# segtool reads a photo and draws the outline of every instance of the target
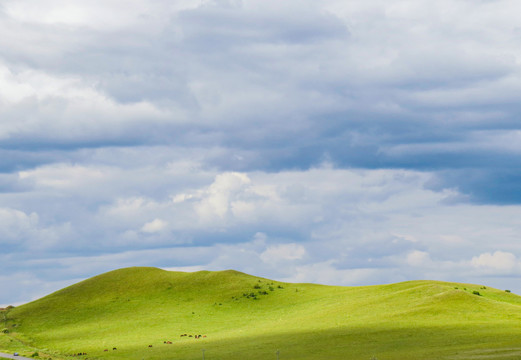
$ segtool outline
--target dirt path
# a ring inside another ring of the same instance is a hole
[[[15,356],[12,354],[0,353],[0,358],[10,359],[27,360],[35,360],[33,359],[20,356]]]

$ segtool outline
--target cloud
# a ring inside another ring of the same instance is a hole
[[[430,265],[432,262],[428,253],[423,251],[414,250],[408,254],[407,255],[407,264],[414,267],[422,267]]]
[[[197,205],[196,210],[200,218],[204,219],[211,217],[224,218],[229,211],[233,211],[233,207],[238,205],[236,204],[230,203],[230,198],[240,192],[244,186],[250,183],[250,179],[246,175],[238,173],[227,173],[218,175],[213,183],[204,193],[200,195],[203,200]]]
[[[474,268],[485,271],[494,273],[511,274],[520,269],[521,267],[521,263],[513,253],[500,251],[496,251],[493,253],[484,253],[478,256],[472,258],[471,264]]]
[[[436,169],[449,181],[454,178],[453,168],[463,166],[482,169],[488,178],[498,171],[506,171],[511,160],[504,157],[513,151],[506,141],[492,139],[501,131],[501,139],[514,139],[519,70],[514,50],[519,38],[516,34],[516,20],[507,9],[517,6],[510,1],[487,3],[442,1],[437,3],[400,1],[389,3],[379,1],[344,3],[335,1],[316,4],[260,2],[148,3],[136,0],[126,4],[126,12],[106,11],[121,6],[120,1],[66,4],[58,0],[35,4],[30,1],[6,2],[2,25],[27,41],[4,40],[7,51],[3,66],[6,98],[12,98],[5,110],[3,135],[5,147],[94,147],[142,144],[175,144],[186,151],[196,144],[206,149],[206,164],[230,171],[277,170],[315,166],[327,156],[336,167]],[[478,201],[493,202],[480,188],[486,181],[478,184],[457,179],[461,190]],[[506,187],[499,203],[518,192]],[[222,156],[216,157],[213,151],[219,146]],[[19,119],[29,119],[20,127]],[[66,23],[70,32],[62,30]]]
[[[306,249],[301,245],[292,243],[290,244],[282,244],[268,247],[260,256],[261,260],[268,263],[278,263],[286,261],[293,261],[302,259],[306,254]]]
[[[104,164],[79,167],[75,165],[46,166],[22,173],[19,178],[28,188],[25,206],[35,209],[33,216],[21,211],[9,210],[3,218],[15,231],[10,239],[25,237],[26,241],[18,243],[10,256],[2,260],[14,275],[25,269],[41,269],[42,274],[53,272],[60,282],[73,274],[77,277],[109,270],[118,267],[139,265],[172,268],[205,268],[215,270],[231,268],[267,277],[298,281],[316,281],[349,285],[399,281],[416,277],[453,280],[454,273],[460,274],[462,280],[502,273],[478,264],[479,254],[493,253],[499,250],[516,255],[518,207],[476,206],[449,199],[460,199],[456,190],[434,191],[427,186],[435,175],[431,173],[397,170],[336,169],[327,164],[318,168],[271,173],[261,172],[230,172],[208,171],[203,177],[199,165],[182,160],[151,168],[147,162],[122,170]],[[37,240],[39,249],[38,256],[31,255]],[[134,189],[150,189],[136,196]],[[493,236],[501,240],[492,243],[488,240]]]
[[[161,231],[166,228],[168,224],[164,221],[160,219],[154,219],[154,220],[143,225],[142,229],[140,230],[146,233],[156,233]]]
[[[22,211],[6,208],[0,209],[1,233],[2,243],[6,244],[12,242],[16,243],[21,238],[26,238],[28,233],[33,232],[38,223],[38,216],[34,213],[28,215]]]
[[[66,236],[70,235],[70,224],[66,222],[47,225],[42,223],[38,214],[34,212],[28,214],[22,211],[10,208],[0,208],[0,243],[6,253],[30,248],[34,251],[43,251],[56,248],[58,246],[62,245],[61,242]]]
[[[121,1],[5,0],[0,10],[1,49],[0,72],[0,239],[7,252],[0,254],[0,272],[29,281],[40,293],[74,278],[86,277],[119,266],[141,265],[193,269],[235,269],[274,278],[354,285],[398,281],[416,277],[489,281],[502,286],[515,276],[521,250],[518,246],[520,190],[519,159],[520,31],[518,22],[519,4],[512,0],[484,1],[425,0],[313,1]],[[19,287],[17,299],[27,298],[30,291],[9,281],[9,288]]]

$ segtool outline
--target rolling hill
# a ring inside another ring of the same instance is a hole
[[[28,355],[36,351],[42,358],[65,359],[79,353],[87,353],[73,358],[106,359],[201,359],[204,355],[206,360],[231,359],[276,359],[278,349],[280,359],[452,359],[521,359],[521,297],[511,293],[478,285],[430,281],[413,281],[388,285],[349,287],[283,283],[232,271],[183,273],[136,267],[116,270],[91,278],[32,302],[12,309],[1,326],[10,333],[0,335],[0,350],[20,350]]]

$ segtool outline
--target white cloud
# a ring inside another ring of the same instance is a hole
[[[227,215],[232,205],[231,202],[234,196],[243,191],[241,190],[251,182],[247,175],[239,173],[225,173],[217,176],[215,180],[200,196],[203,200],[196,206],[196,210],[199,216],[204,220],[215,217],[222,219]]]
[[[0,208],[0,243],[17,243],[26,240],[30,235],[35,233],[39,224],[39,216],[35,213],[27,214],[18,210],[6,208]]]
[[[96,0],[70,2],[65,0],[49,0],[45,1],[27,0],[14,1],[8,0],[4,5],[7,14],[18,21],[29,23],[39,23],[51,25],[64,25],[80,27],[90,27],[102,30],[117,30],[123,28],[135,27],[145,23],[149,24],[164,25],[168,15],[177,11],[198,6],[198,4],[191,1],[179,0],[172,3],[157,1],[152,2],[140,0],[106,0],[102,1]],[[121,11],[122,6],[126,11]]]
[[[170,110],[163,110],[146,101],[139,101],[125,104],[119,103],[97,90],[94,84],[89,81],[78,76],[64,75],[60,76],[52,75],[40,70],[25,69],[16,71],[12,70],[0,62],[0,114],[3,120],[0,126],[0,139],[23,138],[30,138],[36,141],[57,140],[69,142],[73,139],[80,141],[87,141],[97,138],[105,138],[118,137],[145,121],[162,124],[168,121],[172,122],[182,121],[182,111],[178,111],[174,115]]]
[[[488,272],[495,273],[510,274],[516,272],[521,269],[521,263],[513,253],[501,251],[496,251],[493,253],[484,253],[478,256],[472,258],[471,265],[475,268]]]
[[[414,267],[428,267],[432,264],[430,263],[432,262],[428,253],[423,251],[413,250],[415,251],[413,251],[407,255],[407,264]]]
[[[293,243],[287,244],[282,244],[270,246],[263,252],[260,254],[260,258],[266,263],[275,264],[286,261],[292,261],[299,260],[303,259],[306,254],[306,249],[301,245]]]
[[[63,189],[74,187],[78,188],[90,184],[104,181],[109,174],[105,169],[95,168],[76,165],[56,164],[51,166],[47,166],[35,169],[19,172],[19,176],[22,181],[29,181],[34,182],[36,186],[48,187],[52,188]]]
[[[0,208],[0,242],[8,252],[10,248],[19,249],[30,249],[33,251],[45,251],[62,246],[71,234],[71,224],[67,222],[47,224],[40,222],[40,217],[37,212],[28,213],[18,210],[10,208]]]
[[[154,219],[153,221],[145,223],[141,229],[141,231],[145,232],[146,233],[156,233],[160,232],[165,229],[168,225],[168,223],[160,219]]]

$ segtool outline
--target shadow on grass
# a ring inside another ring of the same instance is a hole
[[[275,351],[280,350],[280,359],[305,360],[336,359],[340,360],[361,359],[371,359],[374,355],[378,360],[437,359],[487,359],[500,358],[506,360],[521,358],[521,348],[519,342],[521,328],[460,325],[462,326],[430,327],[399,326],[382,328],[366,327],[345,327],[327,330],[299,332],[286,332],[282,329],[273,328],[273,334],[258,336],[250,336],[245,330],[238,337],[215,340],[210,338],[197,340],[174,340],[172,345],[165,345],[160,338],[150,349],[147,343],[140,343],[113,351],[105,352],[101,348],[89,354],[88,359],[114,359],[159,360],[176,359],[191,360],[202,359],[204,349],[205,360],[244,360],[277,359]]]

